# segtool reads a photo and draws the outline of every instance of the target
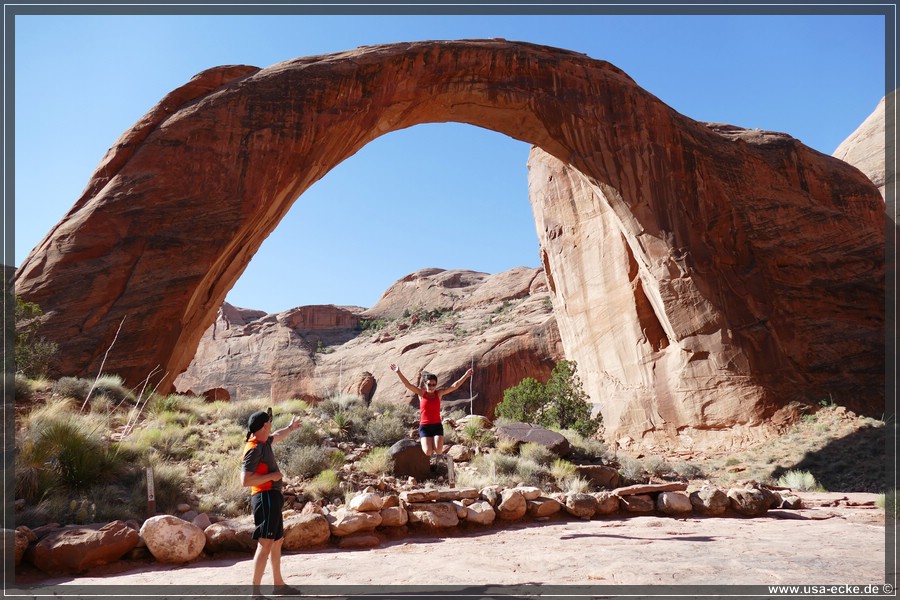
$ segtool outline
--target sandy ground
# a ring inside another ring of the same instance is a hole
[[[474,531],[433,534],[418,533],[401,539],[387,540],[375,549],[343,550],[332,547],[321,550],[286,553],[281,563],[286,582],[309,594],[317,586],[390,586],[444,585],[476,590],[484,598],[484,586],[614,586],[832,584],[880,584],[896,580],[896,571],[886,579],[886,534],[882,510],[869,506],[827,506],[829,499],[849,498],[844,494],[814,494],[804,497],[813,507],[795,511],[773,510],[764,517],[673,518],[657,516],[602,518],[586,521],[561,518],[542,523],[526,522]],[[252,567],[250,554],[200,560],[178,567],[149,562],[131,570],[117,572],[115,567],[80,577],[25,581],[20,578],[18,584],[49,586],[62,595],[78,586],[167,586],[186,585],[217,586],[244,585],[250,580]],[[851,504],[873,501],[875,494],[851,494]],[[271,583],[271,570],[267,570],[264,586]]]

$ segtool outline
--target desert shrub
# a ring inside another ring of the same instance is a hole
[[[57,476],[64,487],[71,490],[82,490],[96,483],[115,478],[123,463],[117,454],[107,443],[103,442],[96,430],[90,429],[83,420],[71,419],[44,422],[40,428],[31,432],[33,455],[50,457],[45,466]]]
[[[404,425],[399,416],[391,414],[381,414],[370,420],[366,428],[365,439],[367,443],[373,446],[391,446],[396,442],[406,437],[407,428]]]
[[[316,408],[324,420],[332,417],[339,412],[347,412],[356,407],[360,407],[365,408],[365,404],[362,398],[357,395],[347,394],[341,394],[324,400],[319,403]]]
[[[282,472],[306,478],[314,477],[332,465],[327,453],[323,452],[320,446],[302,446],[291,448],[279,448],[279,444],[274,444],[273,448],[276,454],[276,459]]]
[[[389,447],[377,447],[372,450],[361,459],[358,466],[359,470],[370,475],[376,475],[390,473],[393,469],[393,462],[389,453]]]
[[[521,458],[516,463],[514,474],[521,484],[532,486],[542,487],[550,477],[550,473],[547,467],[529,458]]]
[[[459,432],[459,436],[462,442],[475,447],[487,447],[495,443],[495,438],[493,432],[489,429],[485,428],[485,421],[481,416],[476,416],[469,419]]]
[[[204,512],[222,514],[230,517],[245,514],[248,507],[250,490],[240,484],[241,457],[236,455],[228,460],[204,470],[195,478],[199,500],[198,509]]]
[[[310,405],[304,400],[295,398],[291,398],[282,402],[278,405],[280,412],[284,414],[301,416],[309,413],[310,409]]]
[[[494,446],[499,453],[506,455],[514,455],[518,453],[519,442],[516,440],[506,436],[499,436],[494,443]]]
[[[496,453],[492,453],[487,455],[479,455],[485,457],[484,465],[488,473],[495,478],[496,483],[504,484],[510,482],[511,476],[515,474],[517,465],[519,461],[519,457]]]
[[[84,401],[91,389],[92,383],[90,380],[74,377],[62,377],[52,386],[52,393],[68,398],[76,399],[80,401]]]
[[[119,375],[111,374],[103,374],[93,382],[93,390],[91,393],[91,401],[95,397],[100,396],[104,396],[110,399],[114,404],[118,405],[127,401],[133,404],[136,399],[134,394],[124,384],[123,380]]]
[[[643,482],[645,478],[645,473],[643,465],[639,460],[630,457],[626,457],[620,460],[620,477],[627,483],[634,483],[634,484]]]
[[[534,443],[524,443],[519,448],[519,455],[524,459],[531,460],[540,465],[547,467],[553,462],[557,455],[550,450],[545,446]]]
[[[182,463],[152,460],[150,465],[153,471],[155,496],[157,510],[164,512],[174,511],[178,504],[184,502],[187,498],[187,493],[191,488],[191,478],[188,466]],[[146,477],[141,477],[142,482],[138,488],[142,490],[142,495],[146,499]]]
[[[643,465],[644,470],[651,476],[662,477],[673,472],[672,467],[667,463],[663,457],[657,456],[650,456],[644,460]]]
[[[555,365],[550,378],[545,385],[531,378],[525,378],[519,384],[504,391],[503,401],[498,405],[495,413],[499,416],[528,423],[534,423],[546,427],[571,428],[586,437],[596,434],[602,426],[601,416],[591,417],[592,407],[588,397],[577,374],[577,364],[573,361],[562,360]]]
[[[555,459],[550,467],[550,474],[560,484],[571,478],[575,477],[576,473],[576,468],[574,464],[566,460],[559,458]]]
[[[323,439],[323,435],[319,430],[315,423],[308,421],[302,421],[299,428],[281,441],[280,440],[279,444],[289,443],[298,446],[315,446],[320,445]]]
[[[602,441],[592,437],[587,437],[572,429],[557,429],[569,442],[575,455],[588,460],[601,460],[608,463],[615,462],[615,458],[614,454],[610,452],[607,445]]]
[[[405,427],[409,428],[418,425],[419,421],[419,412],[417,408],[408,404],[391,402],[384,400],[377,400],[370,405],[369,410],[374,416],[383,415],[391,415],[399,418]]]
[[[307,484],[303,488],[305,494],[313,500],[319,500],[329,498],[333,496],[341,490],[340,481],[336,472],[330,469],[321,472]]]
[[[825,491],[823,487],[818,483],[813,475],[809,471],[789,470],[780,476],[776,484],[781,487],[786,487],[793,490],[806,491]]]
[[[476,469],[471,470],[461,470],[456,472],[456,485],[461,488],[469,488],[482,489],[497,482],[486,472],[480,471]]]
[[[705,476],[701,467],[689,462],[682,461],[674,464],[673,468],[676,474],[684,480],[700,479]]]
[[[41,308],[36,303],[26,302],[19,297],[15,295],[15,329],[14,348],[15,368],[17,373],[21,373],[30,378],[40,377],[46,375],[51,361],[58,348],[57,344],[38,337],[38,333],[42,325],[40,318],[43,314]]]
[[[586,479],[577,476],[566,479],[562,484],[561,487],[567,494],[586,493],[590,491],[590,482]]]

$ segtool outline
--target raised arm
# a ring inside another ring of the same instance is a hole
[[[438,394],[441,398],[445,395],[449,394],[455,391],[462,386],[467,379],[472,376],[473,372],[472,367],[466,371],[467,372],[455,382],[448,388],[442,390],[438,390]]]
[[[273,443],[278,441],[301,426],[300,419],[295,415],[294,415],[290,424],[272,433],[271,435],[273,438]]]
[[[408,380],[402,373],[399,368],[396,364],[391,364],[390,369],[396,373],[403,384],[407,389],[415,394],[420,395],[425,394],[424,390],[421,389],[411,384]]]

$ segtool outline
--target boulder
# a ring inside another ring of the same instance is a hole
[[[670,515],[677,515],[692,512],[693,508],[689,495],[684,492],[661,492],[656,499],[656,508],[659,512]]]
[[[304,514],[293,511],[286,511],[284,517],[284,533],[283,550],[299,550],[319,546],[329,541],[331,534],[331,529],[327,518],[320,514]]]
[[[736,512],[743,515],[753,517],[765,515],[772,504],[772,498],[770,494],[766,494],[762,489],[752,486],[745,487],[735,487],[730,489],[726,494],[730,502],[730,507]]]
[[[527,506],[525,498],[522,492],[518,488],[507,489],[502,491],[496,509],[499,518],[503,520],[518,520],[525,516],[527,510]]]
[[[615,493],[608,491],[601,491],[592,494],[597,502],[595,515],[608,515],[617,513],[620,507],[619,498]]]
[[[576,517],[583,519],[589,519],[593,517],[597,508],[597,503],[596,499],[593,495],[586,493],[574,493],[567,496],[565,504],[565,508],[568,513]]]
[[[571,450],[571,446],[568,440],[563,435],[540,426],[526,423],[513,422],[497,427],[496,435],[506,437],[521,443],[534,443],[543,446],[561,457],[567,456]]]
[[[499,500],[502,489],[499,485],[492,485],[484,488],[480,491],[480,497],[482,498],[491,504],[491,506],[496,507]]]
[[[363,512],[378,511],[382,509],[383,503],[382,497],[374,493],[362,493],[353,497],[348,504],[349,509]]]
[[[11,534],[15,539],[15,565],[18,566],[30,544],[37,541],[37,538],[31,530],[25,526],[19,526],[12,532],[8,530],[3,530],[4,541],[8,539]]]
[[[406,509],[400,506],[393,506],[381,509],[380,513],[382,518],[381,527],[397,527],[406,525],[409,519]]]
[[[243,516],[214,523],[203,531],[206,538],[206,550],[211,553],[235,551],[242,552],[255,552],[258,543],[253,537],[255,526],[252,515],[243,515]]]
[[[412,503],[408,505],[407,509],[409,517],[409,523],[422,525],[433,528],[445,528],[458,526],[459,520],[457,508],[452,502],[427,502],[425,503]]]
[[[541,497],[542,493],[541,489],[536,487],[530,486],[518,486],[512,489],[520,493],[524,497],[526,501],[535,500]]]
[[[197,558],[203,550],[206,543],[206,537],[204,531],[191,523],[170,515],[157,515],[146,520],[141,527],[140,536],[146,543],[148,548],[156,560],[163,563],[176,564],[189,562]]]
[[[422,450],[419,441],[408,439],[403,439],[392,445],[389,450],[389,455],[393,463],[393,475],[397,477],[413,477],[419,481],[423,481],[429,478],[431,472],[429,459]]]
[[[381,516],[380,512],[361,512],[350,509],[346,507],[342,507],[337,510],[328,514],[326,517],[331,529],[331,534],[335,536],[340,537],[363,531],[372,531],[381,524]]]
[[[653,497],[648,494],[636,494],[632,495],[620,496],[620,503],[622,508],[627,512],[638,512],[642,513],[647,512],[653,512],[655,509],[655,502]]]
[[[461,444],[455,444],[448,449],[446,453],[452,458],[454,462],[466,462],[471,460],[474,455],[474,451],[468,446]]]
[[[619,472],[615,468],[603,465],[576,465],[576,475],[588,481],[593,488],[599,488],[614,489],[620,484],[620,477]]]
[[[561,503],[552,498],[540,497],[526,502],[527,510],[528,515],[535,518],[545,518],[557,513],[562,509]]]
[[[490,503],[486,501],[476,501],[467,507],[465,522],[483,525],[488,525],[494,522],[496,516],[496,512]]]
[[[729,499],[725,492],[717,488],[710,485],[704,485],[702,488],[691,493],[689,497],[692,505],[695,512],[701,515],[712,516],[722,515],[726,512],[729,506]]]
[[[72,574],[81,573],[89,569],[117,561],[138,545],[139,533],[126,525],[123,521],[118,520],[101,526],[68,526],[53,531],[42,537],[25,551],[25,559],[43,572],[53,575]]]

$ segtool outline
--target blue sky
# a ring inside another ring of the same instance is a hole
[[[885,92],[884,18],[880,16],[822,15],[633,15],[397,16],[88,16],[15,16],[15,256],[4,261],[17,266],[72,206],[108,148],[165,95],[204,69],[221,64],[247,64],[264,67],[295,57],[341,51],[364,45],[430,39],[501,38],[558,46],[611,62],[672,108],[691,118],[787,133],[828,155],[873,111]],[[337,167],[303,195],[254,258],[226,299],[234,305],[274,312],[306,304],[373,305],[391,284],[410,272],[427,267],[498,272],[517,266],[538,266],[538,242],[527,194],[527,145],[494,132],[459,124],[420,125],[379,138]]]

